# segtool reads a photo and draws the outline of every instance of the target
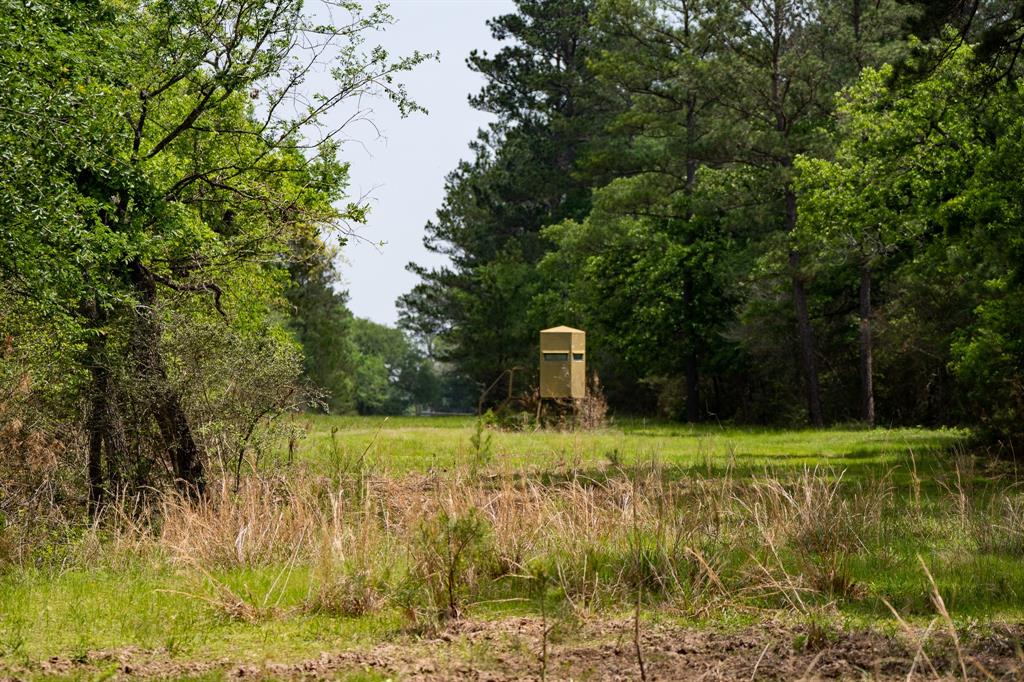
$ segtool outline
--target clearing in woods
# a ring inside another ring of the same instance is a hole
[[[780,431],[620,422],[594,432],[508,432],[482,427],[474,418],[391,418],[297,417],[299,439],[257,458],[236,493],[229,475],[200,508],[173,498],[125,502],[92,528],[71,528],[35,566],[6,574],[0,586],[0,679],[145,677],[207,679],[232,677],[366,679],[640,679],[671,679],[1012,677],[1021,673],[1020,622],[1024,612],[1024,503],[1014,470],[972,457],[961,432],[914,429]],[[139,522],[141,504],[155,505],[154,521]]]

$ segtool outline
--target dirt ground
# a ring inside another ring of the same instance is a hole
[[[240,665],[225,661],[187,661],[170,659],[158,651],[125,650],[91,653],[85,660],[53,659],[25,668],[5,669],[0,661],[0,678],[7,680],[70,675],[77,677],[175,679],[221,672],[225,677],[243,679],[338,679],[357,672],[373,672],[398,680],[481,680],[494,681],[539,679],[560,680],[641,680],[631,621],[574,624],[567,633],[560,624],[550,630],[545,667],[541,620],[534,618],[512,618],[499,621],[470,621],[456,624],[435,636],[388,642],[367,650],[323,654],[317,659],[288,664]],[[767,624],[731,632],[647,625],[641,633],[640,647],[647,680],[956,679],[1024,680],[1024,625],[996,625],[964,642],[957,643],[933,629],[922,646],[923,631],[893,638],[876,632],[813,631],[777,624]]]

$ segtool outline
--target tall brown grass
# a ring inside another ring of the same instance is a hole
[[[80,456],[81,447],[67,447],[66,440],[74,440],[74,433],[64,434],[65,438],[58,438],[52,425],[41,418],[33,405],[34,393],[30,374],[22,373],[13,381],[0,384],[0,569],[6,564],[18,565],[30,561],[33,551],[39,546],[53,541],[53,536],[68,526],[73,517],[67,513],[69,507],[73,509],[81,496],[77,491],[75,478],[68,473],[84,461]]]
[[[953,468],[937,483],[939,502],[912,512],[892,473],[853,481],[844,472],[821,468],[761,473],[753,476],[701,475],[698,469],[667,469],[654,459],[627,465],[619,460],[599,468],[558,473],[466,465],[445,471],[388,476],[360,466],[325,472],[300,465],[242,478],[236,490],[231,474],[210,486],[208,498],[198,503],[171,491],[117,500],[73,542],[67,561],[87,565],[121,559],[156,562],[197,578],[200,586],[188,593],[235,619],[252,620],[274,616],[274,595],[239,595],[216,577],[225,571],[265,568],[282,577],[300,568],[309,588],[303,610],[354,617],[391,608],[405,614],[411,627],[426,628],[462,615],[477,602],[508,599],[535,600],[547,611],[552,591],[577,619],[606,607],[622,610],[654,604],[700,619],[725,610],[782,609],[805,620],[813,642],[826,637],[838,601],[866,598],[866,590],[854,561],[900,538],[958,531],[967,550],[1019,552],[1024,543],[1023,499],[1009,483],[987,497],[966,483],[968,471]]]
[[[285,474],[246,477],[236,493],[229,479],[212,488],[207,500],[199,504],[170,492],[160,497],[148,523],[132,523],[140,514],[108,515],[109,533],[128,551],[158,555],[182,569],[199,566],[207,570],[300,563],[312,567],[311,608],[341,613],[361,613],[397,601],[410,608],[410,583],[420,583],[417,593],[433,612],[452,618],[477,597],[486,583],[523,576],[539,563],[548,566],[554,584],[578,612],[629,599],[639,584],[647,594],[662,596],[690,612],[706,611],[714,601],[756,592],[778,592],[781,581],[790,580],[789,591],[849,595],[849,578],[843,578],[843,559],[863,546],[861,536],[879,524],[890,499],[885,487],[873,486],[852,495],[836,472],[808,471],[790,480],[765,476],[753,480],[673,478],[654,462],[629,471],[613,468],[596,477],[573,476],[546,482],[518,471],[476,476],[460,470],[445,474],[335,479],[298,466]],[[723,579],[725,555],[738,547],[752,550],[745,574]],[[795,566],[804,573],[792,579],[793,565],[769,560],[783,546],[807,561]]]

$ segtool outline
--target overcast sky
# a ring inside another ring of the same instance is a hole
[[[375,140],[375,132],[366,125],[354,132],[360,143],[348,143],[342,156],[351,163],[351,193],[356,197],[370,192],[372,211],[367,225],[359,229],[364,239],[353,239],[344,249],[345,260],[338,265],[350,295],[349,305],[355,315],[388,324],[396,322],[395,299],[418,282],[416,277],[404,269],[409,261],[432,266],[442,262],[437,255],[428,253],[422,245],[423,228],[442,202],[444,177],[468,152],[468,145],[478,128],[488,124],[490,117],[469,107],[466,96],[479,90],[483,79],[466,67],[465,60],[472,48],[494,52],[499,45],[491,38],[486,19],[512,11],[512,0],[390,0],[390,11],[398,23],[372,38],[396,56],[413,51],[440,52],[440,61],[425,63],[404,78],[411,96],[430,111],[428,115],[415,114],[403,120],[388,102],[375,102],[372,117],[384,137]],[[383,241],[381,248],[370,244]]]

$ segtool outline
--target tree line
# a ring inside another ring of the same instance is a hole
[[[285,410],[384,412],[473,407],[485,387],[496,397],[527,390],[535,374],[537,329],[567,323],[589,331],[589,359],[618,411],[745,423],[964,423],[1011,446],[1024,424],[1024,240],[1021,227],[1022,101],[1017,80],[1024,21],[1019,3],[786,0],[519,0],[516,11],[490,22],[502,50],[469,57],[486,84],[471,102],[496,116],[446,182],[446,199],[426,231],[427,248],[449,256],[450,266],[433,270],[412,266],[423,282],[399,301],[403,332],[352,317],[338,283],[335,252],[368,208],[348,195],[342,140],[368,114],[359,103],[384,97],[405,114],[420,111],[401,84],[402,75],[431,55],[393,56],[365,40],[392,21],[385,9],[346,1],[305,9],[299,0],[160,0],[144,2],[0,0],[0,467],[23,466],[40,443],[85,477],[92,510],[121,491],[173,480],[184,495],[201,495],[211,466],[228,471],[265,455]]]
[[[599,374],[613,408],[687,419],[786,424],[968,424],[1012,447],[1024,421],[1024,234],[1022,226],[1020,50],[1024,40],[1024,3],[982,0],[933,3],[880,0],[517,0],[515,12],[490,20],[491,33],[506,44],[493,55],[475,51],[467,62],[486,82],[470,103],[496,117],[471,143],[471,155],[447,176],[445,201],[427,228],[426,247],[451,259],[445,268],[409,267],[422,281],[399,301],[403,326],[476,386],[488,386],[511,367],[536,368],[536,330],[564,323],[588,330],[589,362]]]

